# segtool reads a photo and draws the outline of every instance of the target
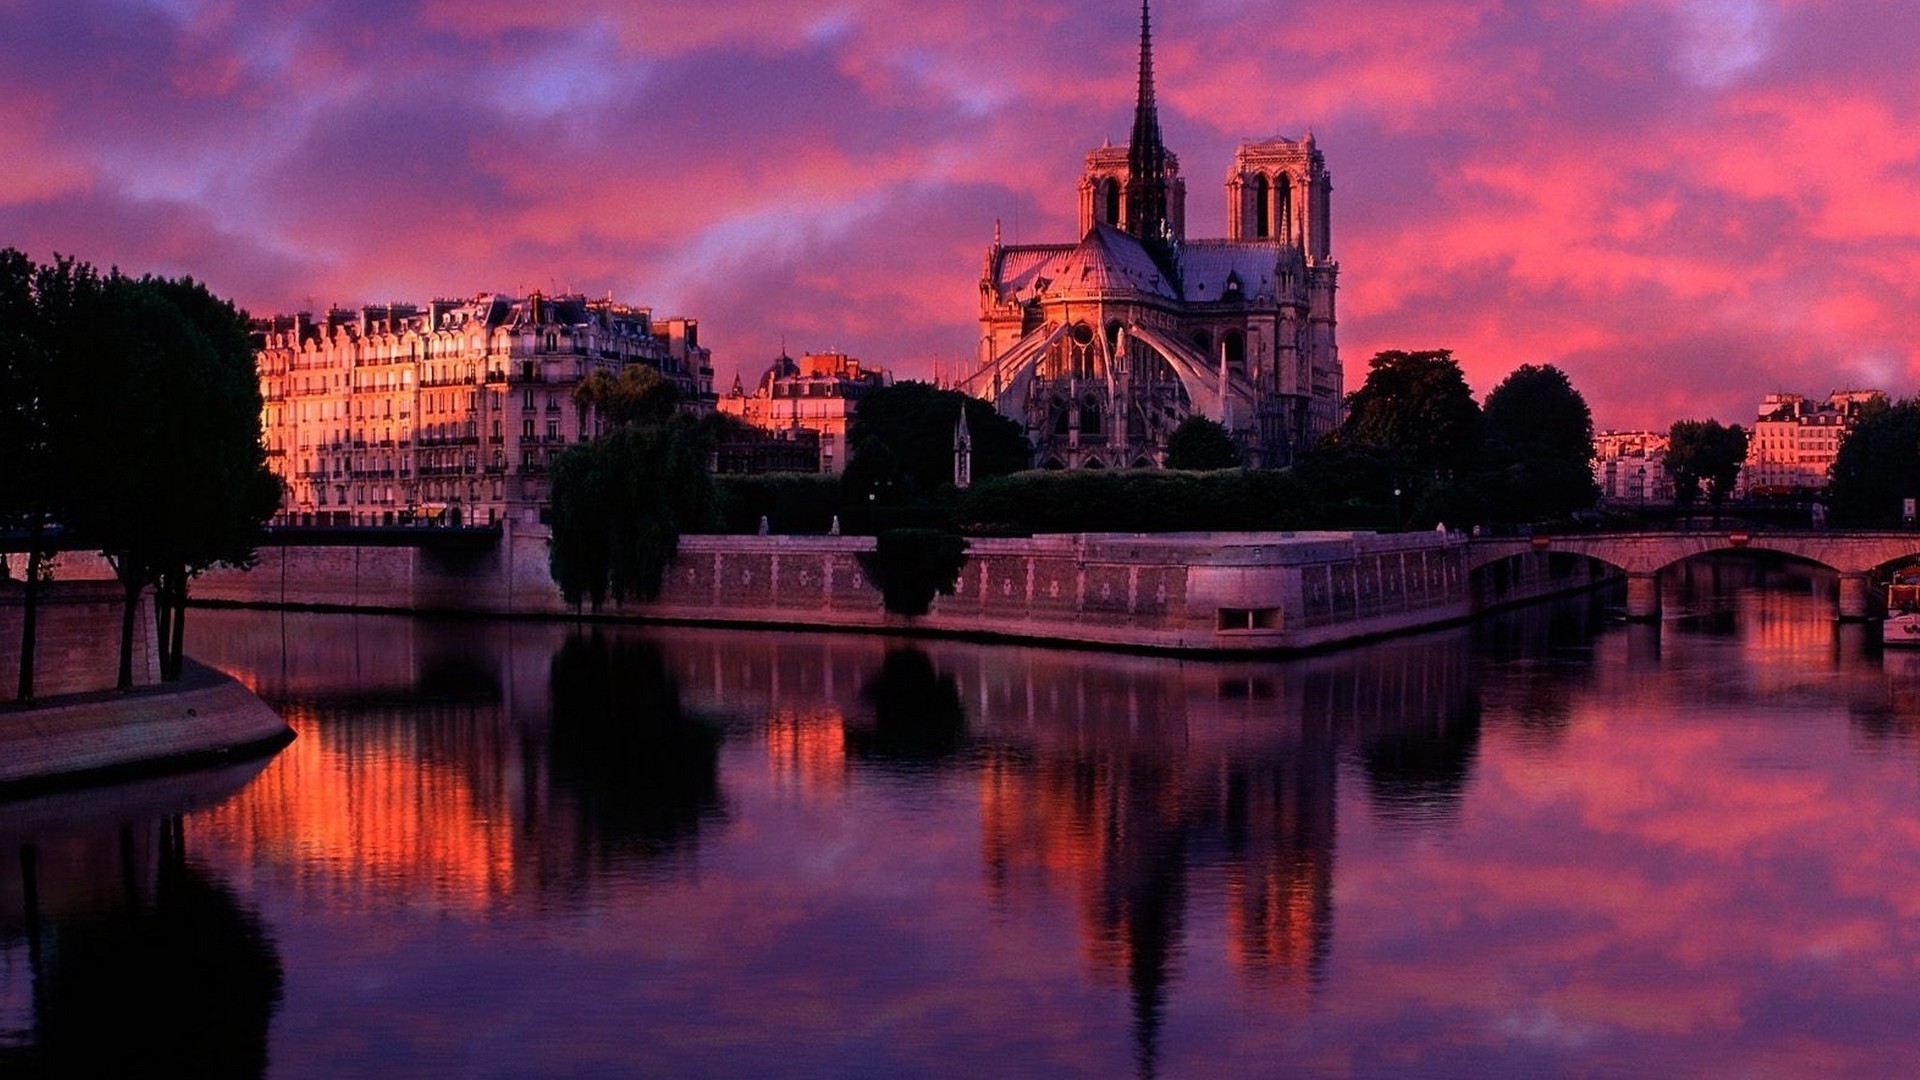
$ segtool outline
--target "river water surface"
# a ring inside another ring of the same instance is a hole
[[[876,637],[225,611],[195,613],[192,650],[281,708],[300,737],[270,761],[213,774],[0,808],[0,1075],[142,1075],[166,1061],[195,1076],[352,1077],[897,1076],[1890,1077],[1920,1065],[1920,658],[1880,649],[1872,629],[1832,623],[1831,579],[1787,568],[1724,562],[1667,582],[1668,618],[1656,628],[1618,622],[1618,595],[1538,607],[1472,626],[1282,662],[1221,662]]]

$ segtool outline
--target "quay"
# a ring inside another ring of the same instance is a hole
[[[668,623],[918,633],[1195,653],[1275,653],[1320,648],[1456,622],[1495,608],[1594,587],[1615,575],[1591,559],[1525,549],[1476,566],[1468,538],[1458,533],[1302,532],[1298,533],[1084,534],[971,539],[954,594],[937,597],[928,615],[910,617],[888,614],[860,562],[875,540],[861,536],[684,536],[658,598],[579,613],[564,603],[548,572],[548,530],[537,524],[508,521],[490,544],[450,544],[424,529],[419,543],[270,542],[251,571],[215,570],[195,581],[195,602],[307,609],[562,618],[582,616]]]
[[[5,662],[4,696],[0,696],[0,801],[86,785],[183,771],[259,757],[284,745],[295,736],[288,724],[245,686],[221,672],[188,661],[179,681],[160,683],[149,606],[142,604],[137,627],[134,689],[116,691],[121,593],[116,583],[98,581],[58,581],[46,587],[40,602],[36,652],[36,699],[31,705],[14,701],[21,635],[21,588],[16,581],[0,585],[0,656]]]

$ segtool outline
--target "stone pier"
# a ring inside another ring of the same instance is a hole
[[[1627,578],[1627,604],[1626,615],[1629,620],[1646,622],[1657,621],[1661,615],[1661,592],[1657,573],[1628,573]]]

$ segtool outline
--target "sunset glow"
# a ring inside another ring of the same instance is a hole
[[[1076,178],[1085,149],[1127,139],[1138,21],[1125,4],[787,0],[706,6],[578,0],[541,4],[83,0],[59,5],[5,1],[0,76],[0,239],[43,259],[59,252],[136,271],[193,274],[257,314],[502,289],[608,291],[702,320],[723,386],[739,368],[751,379],[782,346],[844,350],[914,377],[974,356],[980,259],[999,219],[1011,243],[1074,240]],[[1590,400],[1599,426],[1663,425],[1682,414],[1745,420],[1762,392],[1870,385],[1907,394],[1920,363],[1911,313],[1920,295],[1920,105],[1912,79],[1920,10],[1862,0],[1596,0],[1498,5],[1479,0],[1338,0],[1316,5],[1185,4],[1156,11],[1160,116],[1192,190],[1192,235],[1223,234],[1222,178],[1238,140],[1314,132],[1336,178],[1334,254],[1342,263],[1340,329],[1349,375],[1377,349],[1453,347],[1481,394],[1523,361],[1560,364]]]

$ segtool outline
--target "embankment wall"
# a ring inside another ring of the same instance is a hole
[[[937,598],[930,614],[911,619],[886,613],[859,557],[873,548],[873,538],[845,536],[688,536],[655,601],[608,604],[601,616],[703,623],[933,632],[1175,650],[1251,651],[1309,648],[1465,619],[1483,608],[1590,586],[1600,580],[1591,564],[1557,565],[1545,557],[1512,559],[1497,576],[1479,575],[1498,589],[1477,596],[1460,538],[1438,533],[1240,533],[1236,534],[1096,534],[973,539],[954,595]],[[546,529],[514,523],[491,548],[462,550],[389,546],[265,547],[252,571],[210,571],[193,586],[195,600],[275,606],[555,617],[571,615],[548,575]]]

